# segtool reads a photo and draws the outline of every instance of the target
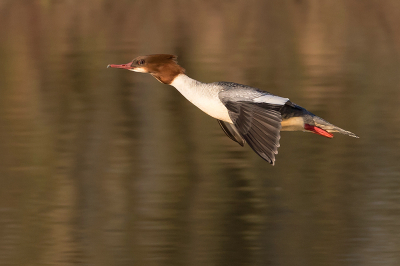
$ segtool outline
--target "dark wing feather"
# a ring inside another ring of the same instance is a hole
[[[242,146],[244,146],[245,140],[241,137],[239,132],[237,130],[234,125],[227,122],[221,121],[222,120],[217,120],[219,124],[224,132],[228,137]]]
[[[282,106],[264,103],[252,103],[241,101],[236,102],[234,101],[229,101],[225,103],[231,119],[242,137],[257,154],[265,160],[272,164],[275,162],[275,156],[278,152],[281,124],[282,119],[280,111]]]

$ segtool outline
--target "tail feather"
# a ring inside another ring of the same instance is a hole
[[[337,132],[346,135],[356,138],[360,138],[358,136],[353,133],[349,131],[347,131],[330,123],[323,119],[317,116],[314,116],[313,119],[315,126],[319,127],[327,131],[328,132]]]

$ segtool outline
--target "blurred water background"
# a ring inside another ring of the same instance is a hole
[[[0,265],[300,265],[309,266],[332,265],[400,265],[400,0],[339,0],[231,1],[167,0],[160,1],[106,0],[0,0]],[[331,139],[299,132],[283,132],[276,167],[260,159],[247,145],[244,149],[226,137],[214,119],[206,115],[188,102],[173,88],[158,82],[151,76],[105,67],[111,63],[126,63],[136,56],[154,53],[176,53],[188,76],[204,82],[231,81],[250,85],[285,97],[333,123],[360,136],[356,139],[337,134]]]

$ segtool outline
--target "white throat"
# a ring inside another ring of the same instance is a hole
[[[226,108],[220,100],[218,95],[221,90],[223,90],[224,87],[213,84],[209,84],[200,82],[189,77],[184,74],[180,74],[169,84],[174,87],[188,100],[204,112],[213,117],[217,119],[231,123],[232,122],[228,114],[228,110]]]

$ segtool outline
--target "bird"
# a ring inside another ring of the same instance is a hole
[[[280,131],[298,131],[311,132],[329,138],[333,138],[333,131],[356,138],[360,138],[353,133],[338,127],[313,114],[302,107],[292,102],[288,98],[277,96],[257,88],[232,82],[223,82],[204,83],[191,78],[185,74],[185,69],[178,64],[177,55],[167,54],[152,54],[137,57],[127,64],[109,64],[106,68],[119,68],[141,73],[148,73],[160,82],[174,87],[188,100],[204,112],[217,120],[224,133],[232,140],[242,146],[246,143],[264,160],[274,165],[280,144]]]

